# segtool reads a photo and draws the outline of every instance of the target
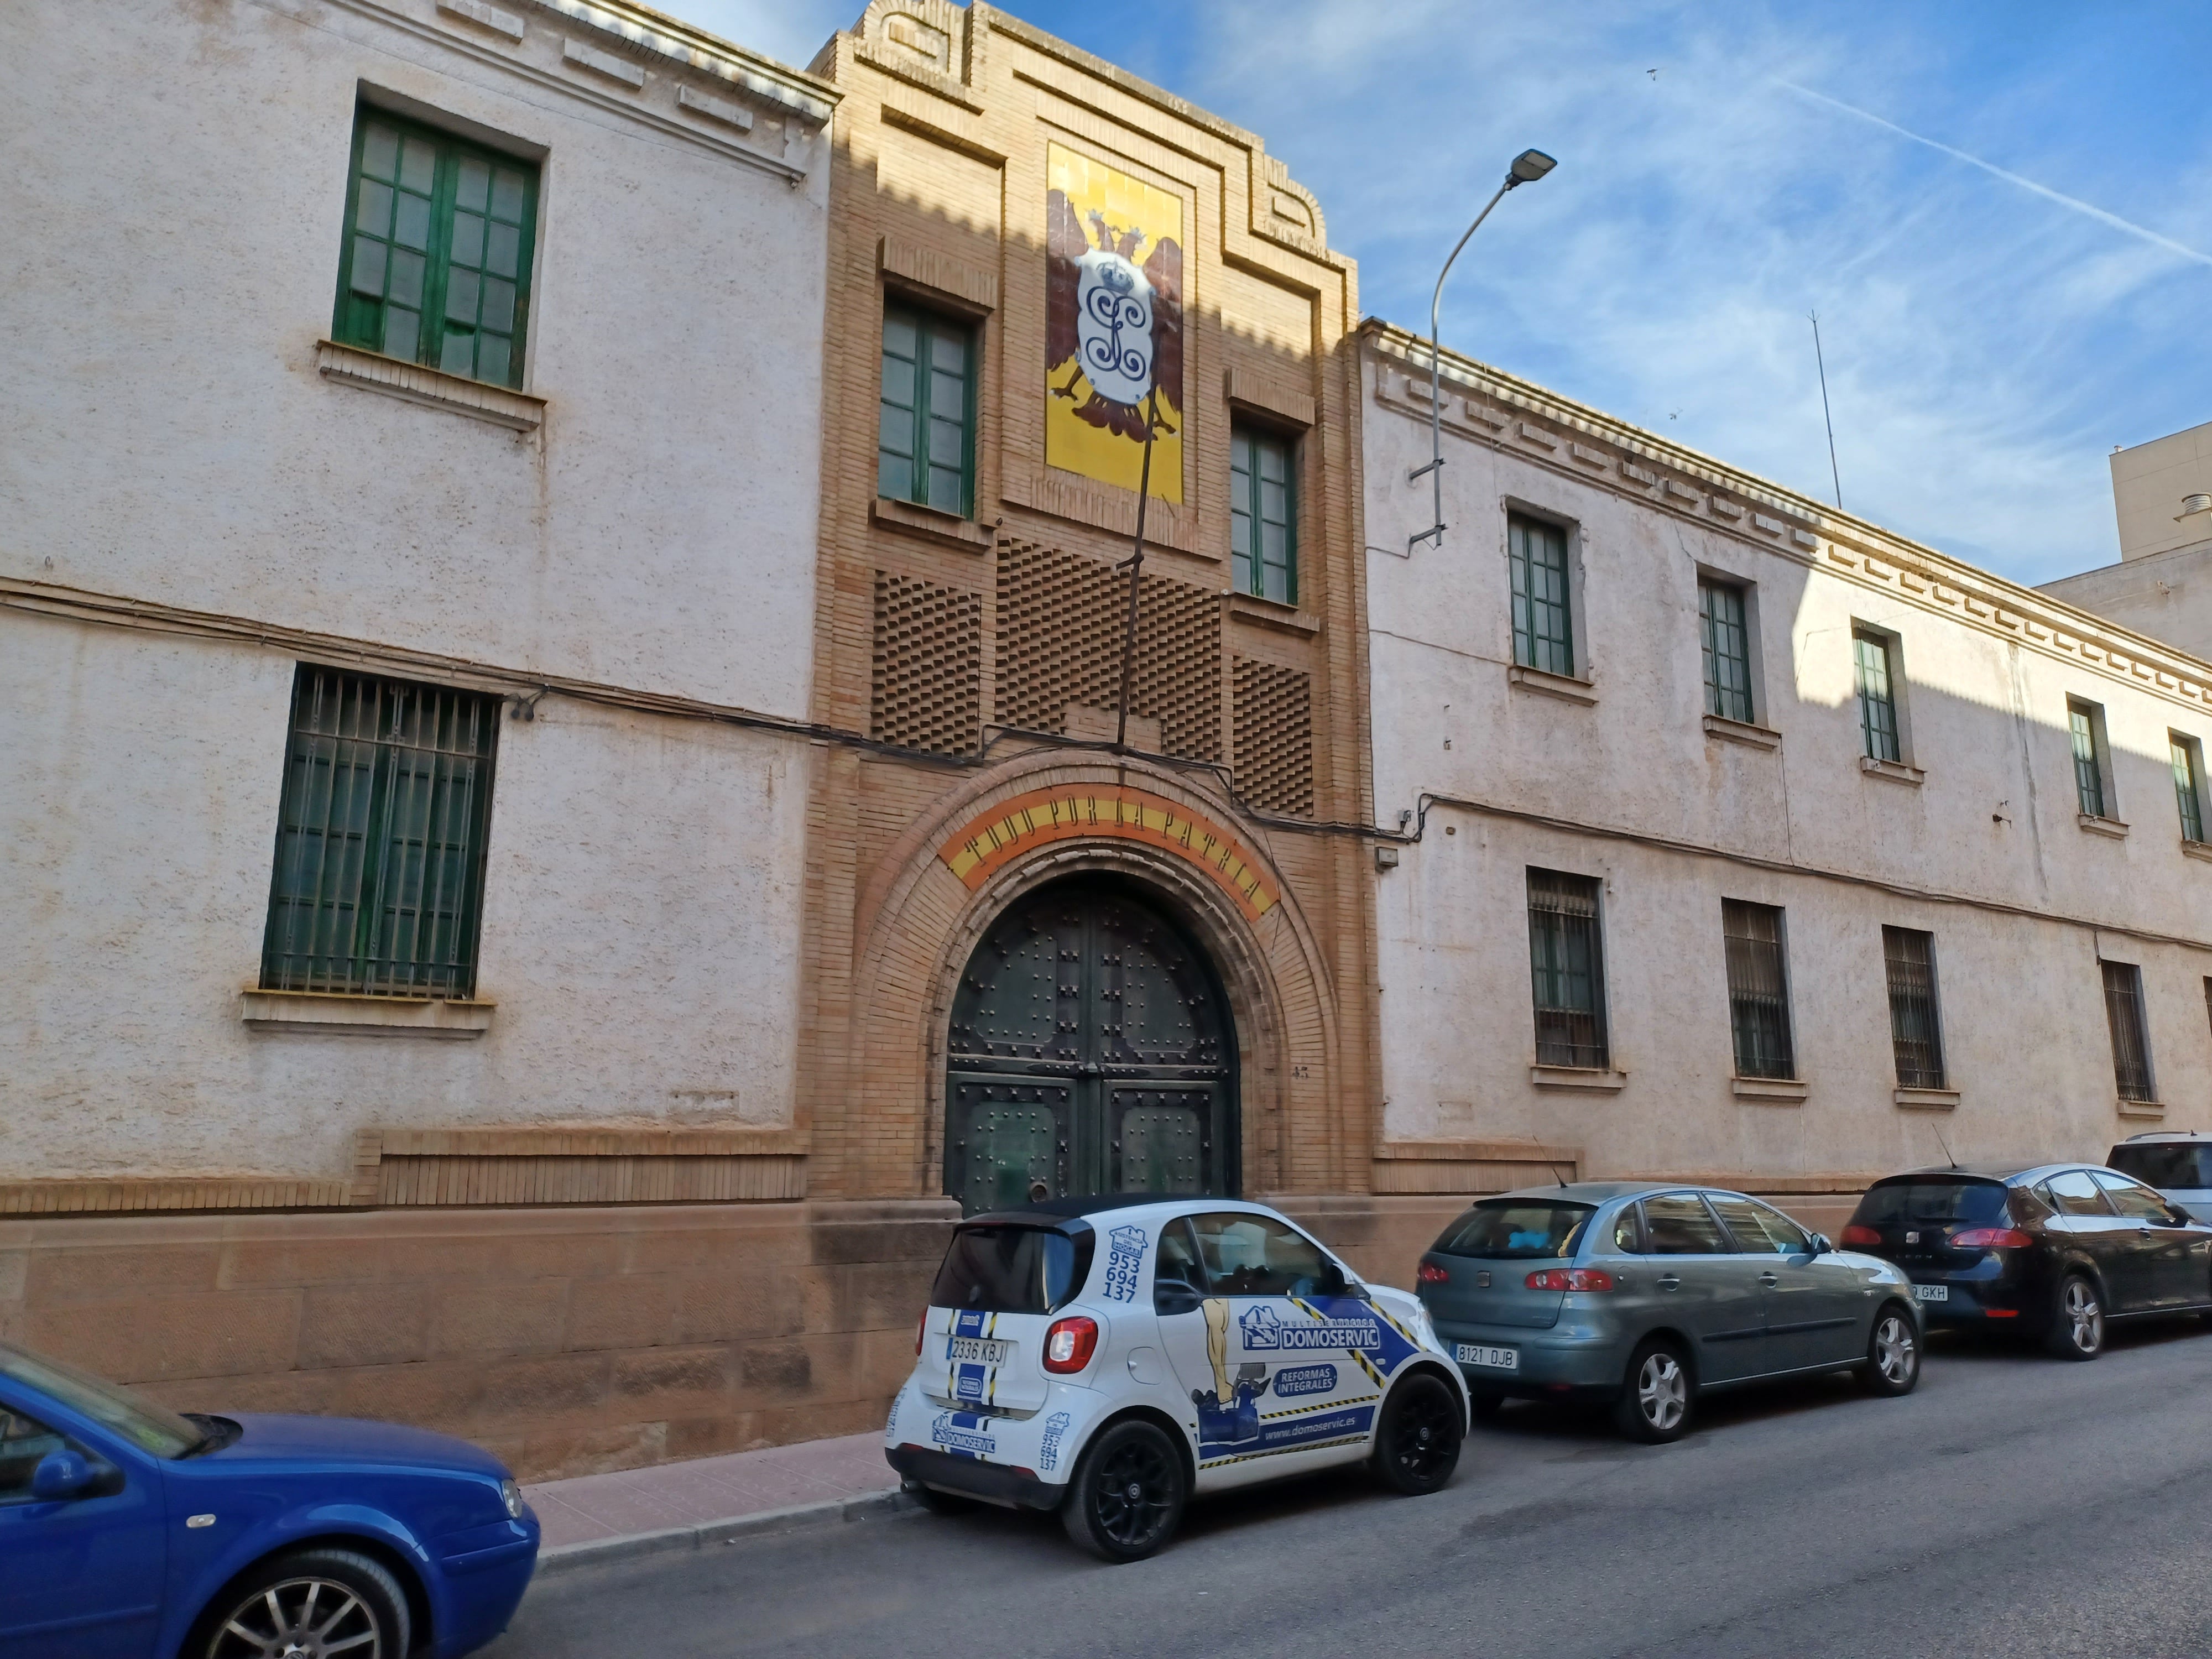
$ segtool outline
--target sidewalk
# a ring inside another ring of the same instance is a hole
[[[631,1470],[530,1484],[523,1490],[544,1527],[539,1574],[629,1556],[697,1548],[754,1532],[842,1522],[896,1508],[897,1477],[884,1461],[881,1433],[866,1433]]]

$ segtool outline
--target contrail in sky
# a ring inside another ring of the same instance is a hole
[[[1778,81],[1777,84],[1796,94],[1968,164],[2040,197],[2195,263],[2212,267],[2212,257],[2085,202],[2066,195],[1952,146],[1928,138],[1870,112],[1794,82]]]

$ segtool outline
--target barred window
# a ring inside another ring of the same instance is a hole
[[[1543,1065],[1602,1069],[1609,1064],[1602,996],[1602,961],[1598,907],[1599,882],[1595,878],[1532,868],[1527,872],[1537,1062]]]
[[[2098,705],[2071,699],[2067,706],[2079,811],[2088,817],[2102,818],[2111,817],[2101,751],[2104,748],[2103,711]]]
[[[2124,1102],[2154,1103],[2155,1099],[2143,1005],[2141,970],[2136,964],[2100,961],[2118,1097]]]
[[[1900,1087],[1938,1089],[1947,1088],[1932,935],[1925,932],[1884,926],[1882,931],[1897,1079]]]
[[[1751,684],[1750,655],[1745,594],[1741,587],[1710,580],[1700,580],[1698,589],[1706,713],[1726,719],[1747,723],[1754,719]]]
[[[2183,840],[2193,843],[2204,842],[2201,781],[2202,778],[2201,746],[2197,740],[2178,732],[2169,732],[2170,751]]]
[[[1889,639],[1870,630],[1855,628],[1852,637],[1856,685],[1864,753],[1875,760],[1896,763],[1902,759],[1893,676],[1892,655]]]
[[[1566,536],[1559,526],[1511,514],[1508,525],[1515,663],[1547,672],[1571,676],[1575,672]]]
[[[1741,1077],[1791,1079],[1795,1073],[1786,977],[1782,909],[1773,907],[1724,898],[1723,904],[1723,934],[1736,1073]]]
[[[498,703],[495,697],[301,665],[296,675],[261,980],[263,989],[465,998],[473,994]]]

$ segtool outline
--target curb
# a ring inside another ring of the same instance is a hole
[[[540,1582],[586,1567],[667,1554],[699,1552],[709,1547],[732,1544],[756,1536],[811,1529],[885,1516],[918,1506],[896,1489],[823,1501],[659,1530],[577,1542],[541,1551],[532,1582]]]

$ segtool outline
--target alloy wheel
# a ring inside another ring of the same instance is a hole
[[[1098,1473],[1092,1510],[1098,1531],[1125,1549],[1138,1549],[1150,1543],[1167,1524],[1173,1507],[1179,1471],[1172,1466],[1170,1453],[1163,1446],[1134,1440],[1115,1449]]]
[[[346,1654],[353,1659],[386,1659],[383,1632],[374,1609],[344,1585],[326,1578],[310,1577],[283,1580],[264,1589],[239,1605],[216,1630],[208,1650],[208,1659],[331,1659]]]
[[[2101,1346],[2103,1315],[2094,1292],[2087,1281],[2076,1277],[2067,1281],[2062,1297],[2062,1314],[2066,1322],[2070,1341],[2078,1352],[2092,1352]]]
[[[1670,1433],[1680,1424],[1687,1408],[1686,1379],[1679,1363],[1673,1354],[1662,1351],[1648,1354],[1638,1371],[1637,1387],[1638,1407],[1644,1419],[1659,1432]]]
[[[1457,1404],[1443,1388],[1419,1390],[1403,1401],[1394,1419],[1389,1455],[1405,1474],[1421,1482],[1436,1477],[1437,1472],[1455,1461],[1457,1453],[1453,1431]]]
[[[1893,1385],[1903,1384],[1911,1376],[1917,1363],[1917,1345],[1911,1329],[1903,1316],[1892,1312],[1881,1320],[1877,1325],[1874,1345],[1875,1361],[1884,1379]]]

